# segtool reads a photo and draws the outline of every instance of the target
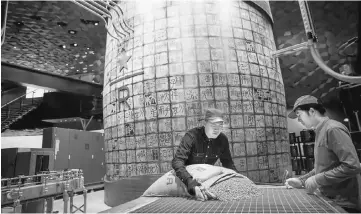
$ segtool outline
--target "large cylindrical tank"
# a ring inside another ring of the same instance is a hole
[[[118,18],[114,10],[112,22],[119,30],[123,18],[135,31],[118,41],[108,34],[106,50],[103,99],[107,178],[114,181],[127,177],[151,174],[160,174],[171,170],[171,161],[182,137],[187,130],[200,125],[205,109],[209,107],[219,108],[226,113],[229,126],[224,132],[229,139],[231,152],[237,169],[256,182],[279,182],[285,169],[290,167],[290,158],[286,118],[285,93],[280,68],[277,60],[271,57],[271,52],[276,50],[272,27],[272,19],[269,8],[268,2],[218,1],[142,1],[122,1],[119,5],[125,15]],[[113,35],[117,35],[113,26],[109,25],[109,32]],[[132,77],[128,76],[139,72],[145,73]],[[121,65],[127,61],[125,68]],[[130,56],[129,61],[125,54]]]

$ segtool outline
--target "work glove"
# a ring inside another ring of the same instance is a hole
[[[318,185],[315,178],[315,176],[312,176],[308,178],[305,182],[305,187],[307,192],[310,193],[314,193],[317,189],[319,187],[319,183]]]
[[[290,178],[285,181],[285,185],[288,189],[288,187],[298,188],[302,188],[303,185],[301,180],[298,178]]]
[[[208,200],[217,199],[216,195],[215,195],[212,193],[207,189],[204,186],[200,185],[202,186],[197,186],[193,189],[195,189],[195,196],[197,200],[205,201]]]

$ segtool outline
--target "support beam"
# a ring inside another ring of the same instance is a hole
[[[28,84],[55,89],[60,91],[91,96],[100,96],[103,89],[103,86],[100,84],[88,82],[67,77],[50,73],[35,70],[5,63],[1,62],[1,79],[7,80],[15,82]]]

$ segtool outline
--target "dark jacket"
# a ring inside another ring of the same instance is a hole
[[[222,164],[222,166],[237,171],[235,167],[230,152],[228,140],[226,136],[222,133],[215,139],[210,139],[206,136],[205,131],[205,127],[198,127],[192,129],[188,131],[182,139],[172,162],[172,166],[176,173],[176,176],[182,180],[188,187],[189,182],[192,180],[192,176],[188,172],[185,167],[185,166],[193,164],[207,164],[214,165],[219,158]]]

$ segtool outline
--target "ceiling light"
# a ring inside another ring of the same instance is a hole
[[[79,72],[78,68],[76,71]]]
[[[57,25],[61,27],[63,27],[67,26],[67,23],[63,22],[57,22]]]
[[[68,66],[68,64],[65,65]]]
[[[99,21],[95,21],[93,22],[95,26],[99,25]]]
[[[65,49],[66,47],[66,45],[59,45],[59,47]]]
[[[79,62],[79,64],[83,64],[83,62]]]
[[[71,43],[71,46],[76,47],[79,45],[77,43],[73,43],[72,45]]]
[[[23,26],[25,24],[23,22],[19,21],[15,23],[17,24],[15,25],[19,26]]]
[[[15,49],[16,49],[16,46],[12,47]]]
[[[74,35],[78,32],[74,30],[68,30],[68,33]]]
[[[349,122],[349,120],[350,119],[346,118],[345,117],[344,122]]]
[[[87,51],[88,50],[91,48],[87,47]]]

